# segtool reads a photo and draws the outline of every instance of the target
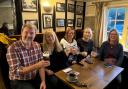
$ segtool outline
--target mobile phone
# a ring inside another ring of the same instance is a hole
[[[112,64],[105,63],[104,66],[107,67],[112,67]]]

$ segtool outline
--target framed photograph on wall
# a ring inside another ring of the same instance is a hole
[[[74,12],[74,4],[68,4],[68,12]]]
[[[72,19],[67,19],[67,26],[69,27],[73,27],[74,26],[73,23],[74,20]]]
[[[66,4],[57,2],[56,5],[56,11],[61,12],[65,12],[65,5]]]
[[[52,28],[53,26],[53,22],[52,24],[53,18],[52,14],[42,14],[43,27],[44,28]]]
[[[27,11],[36,12],[37,10],[37,1],[39,0],[21,0],[22,2],[22,9],[23,11]]]
[[[59,27],[64,27],[65,25],[65,19],[56,19],[56,26]]]
[[[24,20],[25,25],[26,24],[29,23],[35,25],[38,29],[38,20],[32,19],[27,19],[29,20]]]
[[[76,22],[77,25],[75,26],[80,27],[82,27],[82,18],[77,18],[77,22],[76,20],[77,24]]]
[[[82,15],[83,13],[83,6],[77,5],[76,8],[76,14],[78,15]]]

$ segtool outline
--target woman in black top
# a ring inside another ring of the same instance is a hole
[[[85,28],[83,33],[83,37],[77,40],[77,43],[80,50],[80,53],[79,58],[82,62],[83,61],[86,60],[84,58],[88,57],[86,56],[90,56],[90,55],[93,50],[94,44],[92,38],[92,32],[91,28],[87,27],[88,28]],[[83,60],[81,60],[81,59],[82,59]]]
[[[67,59],[66,55],[61,46],[55,33],[53,30],[46,30],[43,37],[43,43],[42,48],[43,46],[43,52],[48,51],[50,55],[50,66],[46,68],[46,81],[47,89],[56,89],[58,84],[58,79],[57,79],[55,75],[54,77],[54,73],[62,69],[67,67]]]

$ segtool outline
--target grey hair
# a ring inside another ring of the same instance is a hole
[[[35,33],[37,31],[37,27],[35,25],[28,23],[29,24],[24,24],[21,29],[21,34],[26,26],[27,27],[30,29],[35,29]]]

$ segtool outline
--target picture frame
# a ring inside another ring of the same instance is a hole
[[[22,2],[22,11],[31,12],[37,12],[37,10],[38,0],[21,0]]]
[[[42,14],[43,27],[44,28],[52,28],[53,26],[53,15],[51,14]]]
[[[34,19],[27,19],[29,20],[24,20],[25,25],[26,24],[29,23],[35,25],[37,28],[38,30],[38,20]]]
[[[77,24],[76,26],[78,27],[82,27],[82,18],[77,18],[76,23],[77,21],[76,25]]]
[[[56,26],[59,27],[64,27],[65,25],[65,19],[56,19]]]
[[[56,11],[61,12],[65,12],[65,5],[66,4],[57,2],[56,5]]]
[[[82,15],[83,13],[83,6],[77,5],[76,8],[76,15]]]
[[[69,27],[73,27],[74,26],[73,22],[74,24],[74,20],[72,19],[67,19],[67,26]]]
[[[74,4],[68,4],[68,12],[72,12],[73,14],[74,10]]]

